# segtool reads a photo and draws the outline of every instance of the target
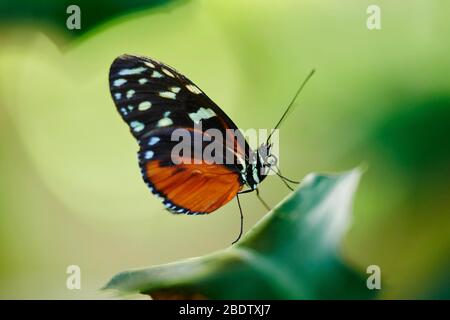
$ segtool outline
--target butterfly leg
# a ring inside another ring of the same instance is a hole
[[[239,194],[243,194],[255,191],[256,190],[256,193],[258,198],[266,209],[268,210],[272,210],[271,209],[267,204],[261,197],[259,193],[259,189],[255,188],[257,189],[254,190],[251,189],[239,192],[236,194],[236,198],[237,200],[240,213],[241,220],[240,221],[240,232],[236,240],[235,240],[231,243],[234,244],[237,242],[238,242],[242,235],[243,231],[243,221],[244,219],[241,205],[240,203]]]
[[[246,190],[238,192],[238,194],[244,194],[249,193],[255,191],[253,189],[250,189]]]
[[[263,205],[267,210],[271,210],[271,209],[267,204],[262,198],[259,193],[259,189],[257,187],[255,190],[251,189],[239,192],[237,193],[239,194],[243,194],[251,192],[256,191],[256,194],[258,198]]]
[[[242,210],[239,198],[239,193],[235,195],[237,200],[240,213],[240,232],[236,240],[233,241],[232,244],[236,244],[234,243],[238,242],[242,235],[243,231],[243,219],[244,219]]]
[[[256,194],[258,198],[265,208],[270,211],[271,209],[267,204],[262,198],[259,193],[259,189],[257,187],[256,190]]]

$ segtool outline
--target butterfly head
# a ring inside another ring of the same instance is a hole
[[[271,152],[272,145],[270,142],[269,144],[263,143],[258,149],[257,151],[256,164],[257,173],[259,182],[263,181],[269,174],[271,168],[277,164],[277,159],[275,155]]]

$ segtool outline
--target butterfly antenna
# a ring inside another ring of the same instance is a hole
[[[294,191],[294,189],[292,188],[281,174],[272,168],[269,169],[272,170],[277,176],[281,178],[282,182],[284,183],[286,187],[292,191]]]
[[[240,214],[240,232],[236,240],[235,240],[231,243],[234,244],[239,241],[242,235],[243,231],[243,221],[244,219],[242,210],[238,194],[236,194],[236,196],[239,208]]]
[[[280,169],[276,164],[275,166],[278,171],[278,176],[283,179],[291,183],[296,184],[300,184],[301,182],[302,181],[298,181],[292,180],[288,178],[283,175],[282,174]]]
[[[302,90],[306,84],[313,75],[315,73],[315,69],[312,69],[308,76],[305,79],[297,91],[295,95],[288,106],[280,119],[273,130],[272,131],[267,139],[266,144],[268,144],[271,137],[277,128],[278,129],[281,124],[287,116],[290,111],[291,111],[295,101]]]

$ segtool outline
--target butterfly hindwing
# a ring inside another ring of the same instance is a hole
[[[206,141],[199,148],[189,147],[180,152],[176,147],[179,142],[171,139],[173,128],[160,128],[152,131],[150,135],[140,141],[140,150],[138,154],[140,168],[144,181],[155,195],[161,198],[166,208],[173,213],[198,214],[210,213],[230,201],[242,187],[241,173],[235,165],[217,164],[211,161],[206,162],[203,156]],[[201,139],[202,131],[188,130],[190,134],[190,140]]]

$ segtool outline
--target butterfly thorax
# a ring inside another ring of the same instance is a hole
[[[271,145],[263,144],[258,148],[258,150],[249,156],[249,162],[246,168],[245,177],[246,184],[254,191],[260,183],[267,177],[271,168],[275,163],[276,159],[270,152]]]

